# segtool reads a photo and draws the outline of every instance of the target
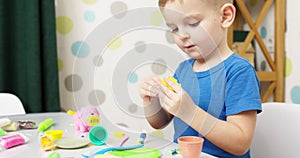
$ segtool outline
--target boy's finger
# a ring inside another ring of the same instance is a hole
[[[174,81],[168,79],[166,80],[165,80],[168,85],[172,88],[173,92],[177,93],[181,91],[181,87],[179,83],[175,83]]]

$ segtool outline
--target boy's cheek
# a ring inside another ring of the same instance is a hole
[[[179,48],[183,49],[183,43],[179,36],[178,35],[174,35],[174,40],[177,46],[179,46]]]

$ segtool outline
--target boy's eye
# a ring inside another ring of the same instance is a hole
[[[190,23],[187,25],[194,27],[198,26],[200,22],[201,21],[197,21],[197,22]]]
[[[178,32],[178,27],[172,24],[167,24],[168,28],[169,26],[170,32],[174,33]]]
[[[175,28],[171,29],[171,32],[174,33],[178,32],[178,28]]]

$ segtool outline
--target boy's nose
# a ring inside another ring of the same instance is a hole
[[[181,40],[187,39],[191,37],[190,36],[188,32],[184,31],[179,31],[179,36]]]

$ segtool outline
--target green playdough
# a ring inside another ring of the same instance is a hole
[[[4,135],[5,133],[5,131],[4,130],[0,128],[0,136]]]
[[[60,154],[56,152],[51,153],[48,157],[49,158],[60,158]]]
[[[140,148],[129,150],[118,150],[109,152],[109,154],[122,157],[123,158],[160,158],[161,156],[161,155],[160,151],[156,149],[143,147],[144,148]]]

